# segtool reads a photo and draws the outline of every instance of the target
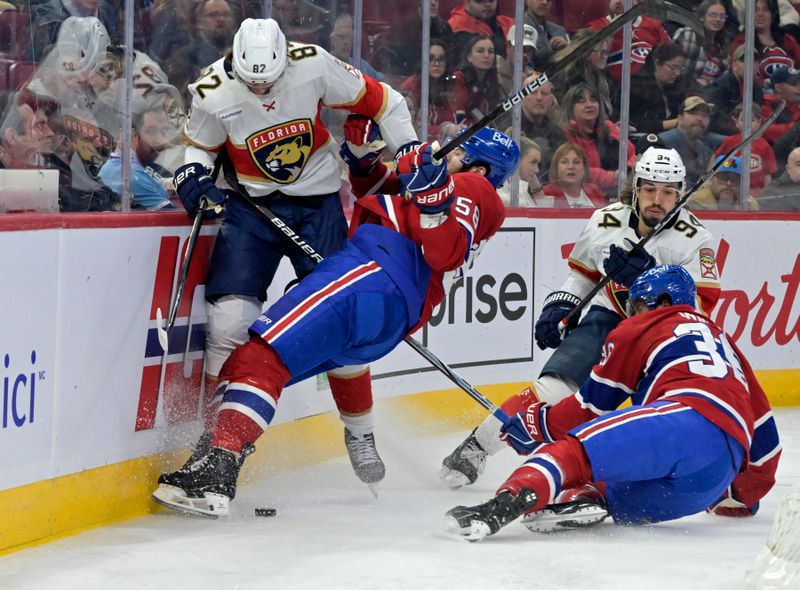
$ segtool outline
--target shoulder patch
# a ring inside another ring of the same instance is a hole
[[[701,271],[701,277],[716,280],[718,279],[717,272],[715,254],[714,250],[711,248],[699,248],[699,260]]]

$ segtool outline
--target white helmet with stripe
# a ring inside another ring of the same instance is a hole
[[[234,38],[232,52],[232,66],[237,76],[246,84],[266,84],[274,82],[282,75],[287,63],[287,46],[286,39],[277,22],[272,19],[253,19],[249,18],[244,20]]]

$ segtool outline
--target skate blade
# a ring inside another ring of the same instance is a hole
[[[229,498],[216,494],[207,494],[202,498],[192,498],[185,495],[182,490],[176,487],[162,484],[152,494],[153,501],[162,506],[190,515],[214,520],[220,517],[229,515]]]
[[[438,473],[438,476],[443,483],[451,490],[456,490],[466,485],[470,485],[469,479],[463,474],[461,472],[455,471],[443,466]]]
[[[444,526],[445,532],[453,536],[461,538],[471,542],[478,542],[482,540],[491,533],[489,527],[486,523],[476,520],[470,520],[469,526],[462,526],[456,518],[446,514],[444,522]]]
[[[592,527],[604,521],[609,515],[607,510],[600,506],[587,506],[578,509],[568,514],[558,514],[554,510],[546,508],[540,511],[524,516],[522,520],[523,524],[532,532],[548,534],[561,531]]]

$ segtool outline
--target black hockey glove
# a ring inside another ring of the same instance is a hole
[[[534,332],[536,344],[542,350],[549,348],[557,348],[562,340],[562,331],[558,328],[561,322],[580,302],[579,297],[564,291],[557,291],[552,293],[545,299],[542,311],[535,325]],[[564,337],[578,323],[577,316],[570,321],[563,331]]]
[[[210,206],[204,214],[204,218],[209,219],[216,217],[220,214],[222,206],[225,202],[225,193],[217,187],[204,166],[199,163],[190,163],[182,166],[176,170],[173,182],[176,190],[190,218],[194,219],[198,211],[201,198],[205,196]]]
[[[605,274],[619,284],[629,288],[640,274],[656,265],[656,259],[642,248],[634,253],[616,245],[612,244],[610,247],[610,255],[603,263]],[[633,250],[635,243],[626,237],[625,240]]]

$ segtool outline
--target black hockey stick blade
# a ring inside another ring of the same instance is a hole
[[[573,43],[556,54],[554,64],[543,73],[520,89],[517,93],[508,98],[433,154],[435,160],[441,160],[449,153],[465,142],[504,113],[510,110],[524,98],[534,92],[548,81],[557,76],[568,66],[589,54],[597,44],[610,37],[628,23],[643,15],[652,15],[656,18],[676,20],[680,22],[692,23],[693,29],[699,22],[699,30],[703,29],[702,24],[689,12],[664,0],[643,0],[589,37],[577,43]]]
[[[785,102],[781,102],[775,109],[769,118],[756,130],[725,154],[717,163],[695,182],[693,186],[678,200],[673,208],[653,227],[652,231],[639,240],[630,251],[632,252],[641,251],[645,244],[670,225],[689,200],[700,188],[704,187],[719,170],[724,167],[727,161],[746,145],[762,136],[766,131],[777,119],[785,107]],[[561,321],[560,326],[562,330],[575,318],[579,316],[582,311],[601,290],[613,279],[605,274],[601,279],[567,316]]]

